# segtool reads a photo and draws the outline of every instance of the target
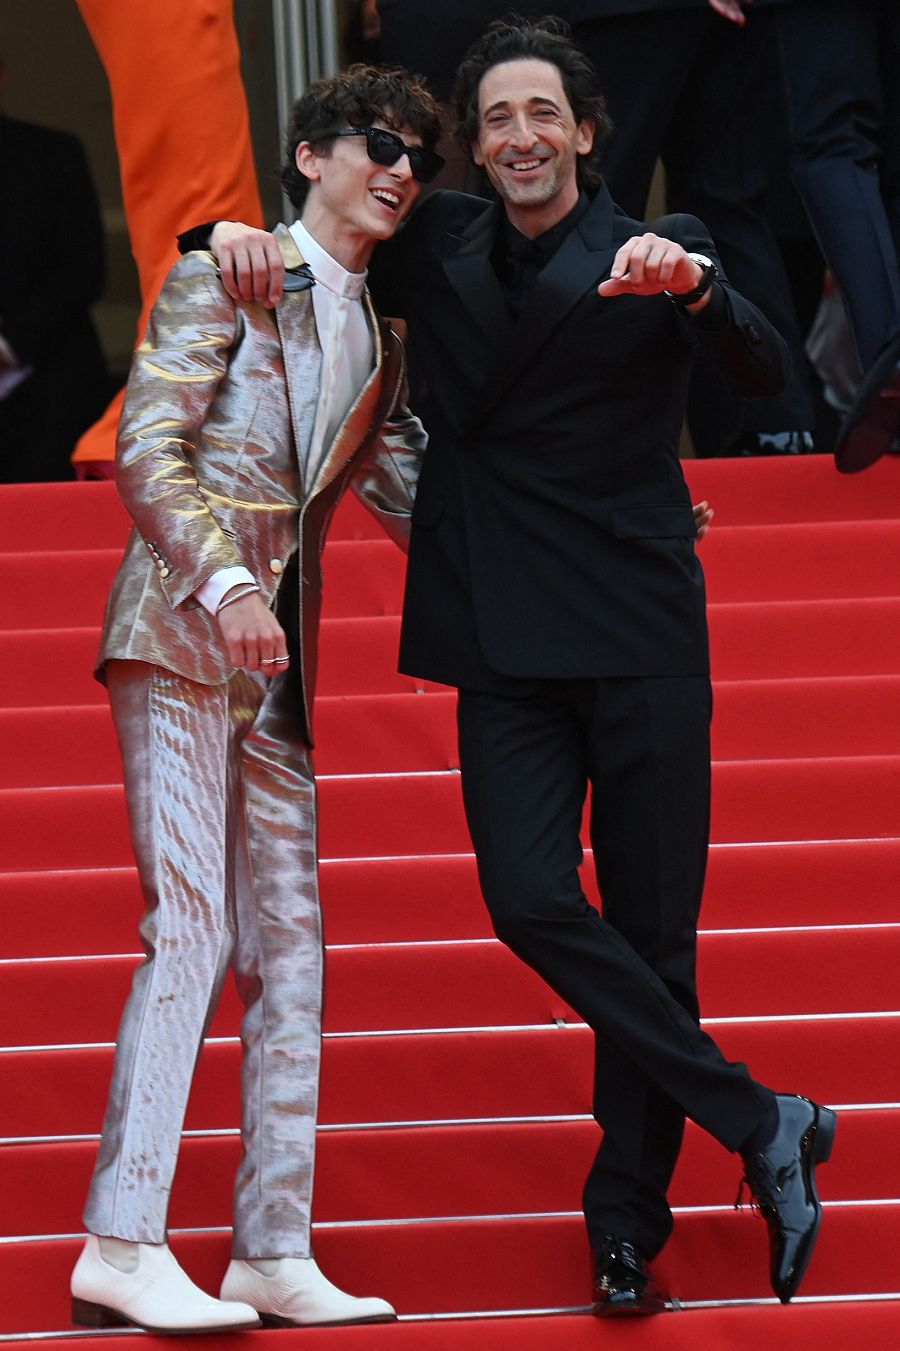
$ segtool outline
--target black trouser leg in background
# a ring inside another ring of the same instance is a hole
[[[789,108],[794,154],[794,176],[827,261],[839,284],[848,311],[862,370],[869,368],[882,348],[900,328],[900,94],[897,89],[896,59],[900,53],[900,10],[893,0],[799,0],[774,11]]]

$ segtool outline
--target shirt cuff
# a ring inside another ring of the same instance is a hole
[[[247,583],[256,585],[256,580],[245,566],[234,566],[218,570],[199,587],[194,594],[196,599],[211,615],[215,615],[219,604],[229,589],[237,585]]]

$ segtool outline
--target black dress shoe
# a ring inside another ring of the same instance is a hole
[[[900,333],[887,345],[862,381],[853,403],[839,431],[835,447],[836,466],[841,473],[852,473],[861,471],[895,448],[900,431]]]
[[[645,1315],[663,1312],[666,1307],[665,1300],[649,1274],[645,1261],[631,1242],[608,1234],[595,1249],[595,1266],[593,1314],[599,1317]]]
[[[769,1228],[772,1287],[782,1303],[787,1303],[796,1293],[810,1261],[821,1223],[821,1209],[815,1185],[815,1166],[830,1158],[836,1127],[836,1113],[800,1096],[777,1094],[778,1126],[772,1139],[759,1153],[744,1156],[745,1180]]]

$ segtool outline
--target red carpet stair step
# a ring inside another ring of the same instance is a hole
[[[713,841],[721,842],[900,836],[900,756],[871,756],[796,760],[719,762],[714,768]],[[468,841],[456,772],[326,778],[321,785],[320,849],[325,858],[466,851]],[[131,860],[123,791],[119,785],[0,790],[0,812],[9,832],[0,845],[0,870],[20,870],[127,865]]]
[[[590,1111],[593,1040],[586,1027],[554,1024],[531,1027],[328,1035],[325,1044],[320,1120],[325,1128],[581,1115]],[[726,1056],[751,1063],[761,1078],[783,1088],[801,1084],[812,1097],[831,1104],[881,1108],[899,1105],[885,1091],[895,1087],[893,1064],[900,1034],[900,1013],[708,1021]],[[97,1134],[100,1128],[112,1058],[112,1045],[9,1050],[0,1054],[0,1084],[8,1141]],[[189,1131],[233,1130],[239,1119],[238,1042],[213,1040],[205,1048],[185,1123]],[[895,1152],[893,1139],[885,1136],[883,1154]],[[38,1232],[43,1232],[41,1217],[35,1214]]]
[[[711,850],[701,921],[707,930],[753,927],[775,929],[796,926],[897,923],[897,879],[900,874],[900,838],[878,840],[837,840],[782,844],[714,845]],[[329,944],[398,943],[491,937],[490,922],[479,893],[474,860],[470,853],[325,860],[320,870]],[[128,952],[135,944],[135,915],[139,913],[140,900],[134,868],[128,867],[0,873],[0,912],[4,917],[4,953],[10,959]],[[589,893],[595,894],[590,851],[586,851],[583,878]],[[91,915],[91,926],[84,925],[85,912]]]
[[[298,1345],[309,1351],[456,1351],[461,1347],[477,1347],[482,1351],[596,1351],[601,1334],[593,1317],[583,1316],[514,1316],[421,1322],[413,1320],[394,1325],[341,1329],[340,1334],[320,1329],[307,1329],[300,1335],[290,1331],[267,1331],[265,1346],[273,1351],[293,1351]],[[791,1351],[821,1351],[821,1345],[856,1346],[862,1321],[859,1306],[851,1297],[847,1302],[794,1305],[789,1326],[781,1307],[715,1307],[705,1311],[699,1324],[697,1314],[657,1321],[621,1334],[644,1351],[697,1351],[699,1325],[705,1345],[718,1348],[789,1347]],[[864,1305],[865,1343],[868,1351],[894,1351],[896,1340],[896,1311],[892,1302],[884,1304],[868,1302]],[[163,1351],[170,1343],[138,1333],[115,1336],[79,1336],[77,1351]],[[228,1340],[234,1351],[259,1351],[259,1334],[248,1333]],[[194,1337],[191,1351],[222,1351],[222,1337]],[[71,1351],[71,1340],[53,1337],[41,1340],[42,1351]]]
[[[722,681],[850,676],[894,676],[900,668],[900,596],[745,603],[712,604],[710,612],[712,661],[715,679]],[[17,628],[0,632],[0,708],[41,705],[96,704],[104,702],[104,692],[91,675],[99,637],[99,626],[52,629]],[[324,620],[322,624],[318,695],[355,695],[412,691],[424,684],[396,672],[400,617],[393,615]]]
[[[576,1014],[494,939],[460,943],[425,943],[400,946],[366,945],[330,949],[325,1029],[332,1032],[375,1031],[538,1024],[557,1019],[578,1022]],[[720,933],[702,935],[699,960],[701,1005],[707,1018],[816,1014],[824,991],[828,991],[829,1011],[841,1013],[891,1012],[897,1004],[897,974],[900,969],[900,923],[888,926],[864,926],[835,929]],[[0,999],[0,1045],[52,1044],[59,1032],[59,1008],[66,1008],[66,1039],[75,1043],[114,1041],[120,1013],[139,959],[135,956],[46,959],[6,969]],[[210,1036],[238,1036],[241,1006],[234,990],[227,988],[209,1032]],[[814,981],[798,983],[793,974],[807,966],[817,974]]]
[[[554,1216],[483,1217],[351,1226],[319,1225],[316,1237],[317,1258],[338,1283],[352,1283],[354,1273],[365,1272],[365,1282],[410,1314],[459,1311],[482,1312],[515,1309],[525,1290],[529,1307],[540,1309],[584,1308],[589,1272],[581,1214]],[[762,1299],[768,1294],[766,1241],[763,1228],[749,1210],[742,1213],[730,1206],[680,1214],[675,1234],[658,1264],[658,1278],[685,1302]],[[900,1239],[900,1207],[864,1203],[827,1207],[819,1253],[804,1285],[807,1296],[869,1294],[874,1286],[886,1289],[896,1274],[896,1249]],[[81,1245],[78,1238],[42,1240],[0,1247],[0,1280],[5,1288],[19,1291],[56,1327],[66,1324],[66,1278]],[[207,1288],[215,1288],[228,1259],[228,1236],[204,1233],[173,1236],[173,1250],[183,1255],[185,1267]],[[867,1252],[866,1264],[847,1261],[847,1252]],[[6,1331],[17,1332],[16,1319],[6,1315]],[[873,1231],[884,1237],[883,1244],[872,1244]],[[695,1336],[703,1337],[701,1314]],[[466,1332],[460,1328],[460,1345],[465,1345]]]
[[[895,578],[900,574],[900,539],[892,521],[880,521],[732,527],[717,525],[701,554],[710,576],[709,599],[713,602],[766,601],[894,595]],[[121,548],[50,552],[8,552],[0,556],[0,628],[18,627],[24,617],[26,627],[40,629],[96,625],[102,615],[102,602],[119,562]],[[323,614],[327,619],[400,613],[404,566],[403,553],[387,538],[355,541],[330,540],[324,553],[325,596]],[[65,589],[47,588],[47,574],[66,577]],[[754,567],[747,567],[748,556],[756,559]]]
[[[822,1345],[893,1347],[900,1341],[900,1168],[897,1085],[900,834],[900,465],[892,459],[848,480],[817,457],[803,460],[690,464],[693,494],[711,498],[718,521],[704,548],[716,682],[714,837],[700,954],[705,1018],[727,1052],[779,1088],[800,1089],[845,1110],[833,1160],[821,1175],[827,1223],[799,1305],[783,1311],[767,1304],[765,1229],[747,1212],[732,1211],[737,1163],[692,1126],[673,1187],[677,1232],[658,1265],[660,1278],[691,1311],[626,1329],[636,1347],[766,1346],[768,1351]],[[393,1297],[405,1320],[395,1328],[266,1333],[279,1347],[554,1348],[576,1351],[609,1335],[582,1311],[590,1288],[577,1193],[597,1136],[589,1117],[592,1035],[558,999],[493,942],[480,900],[459,801],[452,694],[395,674],[403,561],[355,500],[343,503],[325,555],[326,597],[318,723],[329,980],[316,1212],[318,1254],[334,1278]],[[105,592],[128,526],[109,484],[2,488],[0,557],[0,915],[5,939],[0,986],[2,1136],[0,1278],[0,1338],[67,1329],[66,1278],[79,1242],[81,1200],[100,1126],[119,1004],[134,960],[137,891],[124,823],[118,764],[102,690],[90,677]],[[230,1182],[238,1152],[238,1005],[227,995],[200,1063],[171,1220],[175,1245],[196,1277],[213,1288],[226,1261]],[[78,1346],[126,1351],[136,1336],[79,1337]]]
[[[834,757],[900,754],[900,676],[837,677],[833,678],[741,681],[718,681],[712,752],[718,760]],[[454,694],[433,691],[424,697],[416,693],[320,697],[316,706],[317,766],[319,775],[414,772],[452,768],[457,764]],[[5,748],[0,765],[0,788],[103,784],[119,781],[121,770],[112,722],[105,703],[91,705],[0,709],[0,742]]]
[[[336,1223],[349,1216],[357,1220],[413,1219],[423,1214],[454,1215],[464,1195],[474,1214],[489,1215],[521,1211],[570,1212],[579,1208],[581,1179],[591,1163],[596,1146],[596,1128],[590,1119],[558,1121],[400,1127],[379,1131],[348,1128],[322,1132],[318,1149],[319,1182],[313,1211],[316,1222]],[[6,1202],[0,1220],[0,1234],[22,1234],[38,1207],[49,1233],[74,1233],[80,1228],[81,1192],[87,1188],[96,1146],[94,1139],[9,1147],[0,1152],[0,1177]],[[185,1143],[170,1213],[172,1228],[224,1226],[230,1221],[231,1185],[241,1155],[237,1132],[227,1135],[190,1137]],[[824,1200],[873,1200],[869,1157],[885,1136],[900,1131],[900,1108],[845,1112],[841,1145],[828,1169],[823,1171],[820,1190]],[[669,1198],[676,1207],[730,1205],[735,1198],[738,1168],[735,1160],[691,1124]],[[880,1194],[889,1199],[900,1194],[900,1152],[894,1150],[877,1180]],[[555,1160],[564,1155],[572,1166],[563,1174]]]

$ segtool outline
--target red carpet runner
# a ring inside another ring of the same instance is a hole
[[[587,1317],[588,1261],[578,1209],[581,1180],[596,1141],[590,1103],[591,1035],[549,990],[493,941],[478,897],[456,776],[452,696],[394,673],[403,559],[354,502],[343,507],[328,548],[318,723],[324,891],[330,967],[316,1212],[318,1257],[335,1281],[393,1299],[403,1318],[397,1327],[252,1333],[226,1345],[321,1349],[577,1351],[626,1339],[633,1349],[889,1347],[900,1345],[900,1092],[896,1067],[900,1022],[900,461],[843,479],[824,458],[690,464],[692,487],[718,508],[712,537],[701,546],[709,580],[716,689],[713,848],[700,945],[704,1016],[730,1056],[746,1059],[764,1080],[844,1109],[834,1159],[821,1173],[826,1226],[799,1302],[776,1308],[767,1289],[765,1227],[747,1211],[734,1212],[738,1164],[693,1127],[672,1189],[678,1225],[657,1272],[683,1313],[611,1328]],[[72,1342],[66,1282],[80,1243],[80,1211],[101,1119],[118,1014],[135,960],[138,897],[129,850],[116,752],[103,692],[89,677],[104,595],[125,535],[124,517],[108,484],[0,488],[0,914],[3,936],[0,991],[0,1343],[56,1348]],[[214,1290],[227,1257],[230,1183],[237,1156],[237,1003],[226,994],[198,1072],[172,1208],[173,1246],[198,1281]],[[117,1351],[163,1341],[128,1333],[78,1337],[77,1346]],[[225,1345],[221,1337],[191,1339],[198,1351]]]

